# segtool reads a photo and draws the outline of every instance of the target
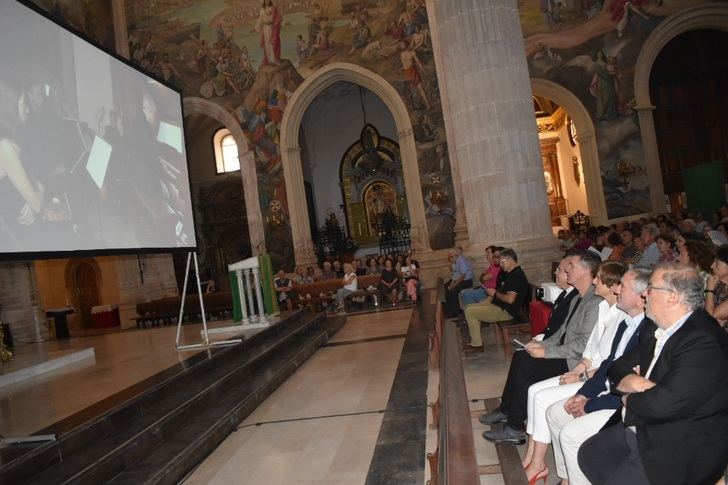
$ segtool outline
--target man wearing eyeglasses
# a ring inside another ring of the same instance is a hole
[[[487,288],[486,293],[488,297],[484,302],[467,305],[465,309],[465,316],[469,329],[471,340],[470,345],[465,348],[466,353],[479,352],[483,351],[483,345],[480,327],[480,321],[493,322],[508,320],[519,317],[530,288],[525,274],[519,265],[517,256],[513,249],[508,248],[501,250],[499,262],[501,269],[506,275],[500,280],[498,288]]]
[[[653,338],[616,361],[608,374],[612,388],[624,393],[622,414],[609,421],[614,423],[583,443],[578,454],[579,466],[591,483],[596,484],[714,484],[721,478],[728,462],[728,337],[715,320],[703,310],[703,280],[693,268],[672,263],[657,266],[646,291],[647,314],[658,326]]]

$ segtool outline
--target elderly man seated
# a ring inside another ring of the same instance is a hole
[[[485,439],[497,443],[501,442],[522,443],[526,438],[524,422],[527,415],[527,398],[528,388],[539,381],[565,373],[579,362],[599,315],[599,303],[603,299],[595,294],[593,284],[601,262],[598,256],[588,251],[578,251],[569,257],[566,270],[568,282],[579,292],[579,296],[572,301],[569,314],[565,322],[556,333],[541,342],[532,341],[527,344],[524,351],[515,351],[501,399],[501,407],[479,418],[481,423],[491,425],[495,423],[507,421],[502,430],[494,431],[486,431],[483,435]]]
[[[695,484],[715,484],[723,476],[728,459],[728,338],[713,318],[703,310],[703,280],[695,269],[671,263],[657,265],[646,291],[647,315],[658,326],[653,337],[616,361],[609,372],[610,384],[624,394],[622,411],[616,413],[602,431],[585,441],[578,453],[578,463],[585,476],[592,484],[658,484],[662,485]]]
[[[473,271],[471,262],[463,255],[461,248],[455,248],[450,251],[448,255],[448,260],[451,266],[451,279],[444,283],[445,295],[445,316],[448,318],[453,318],[457,316],[459,312],[459,295],[462,290],[472,287]]]

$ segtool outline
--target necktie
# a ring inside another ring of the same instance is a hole
[[[567,290],[562,290],[562,291],[558,296],[556,300],[554,301],[553,308],[556,308],[563,300],[567,295],[568,294]]]
[[[562,345],[564,344],[567,329],[571,319],[575,313],[582,300],[582,296],[579,296],[576,301],[574,306],[571,312],[563,325],[564,331],[561,336],[559,344]]]
[[[620,344],[623,335],[627,327],[626,319],[620,322],[620,323],[612,343],[611,351],[609,356],[606,360],[610,363],[614,361],[616,356],[616,352]]]

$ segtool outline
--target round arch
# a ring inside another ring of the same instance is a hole
[[[254,255],[265,253],[265,237],[259,198],[254,154],[250,151],[244,134],[240,125],[234,117],[220,105],[198,97],[184,97],[183,102],[184,117],[194,114],[201,114],[214,119],[223,125],[233,137],[238,147],[238,156],[241,168],[240,172],[244,193],[251,246]]]
[[[728,4],[716,2],[690,7],[667,17],[655,28],[644,42],[636,61],[634,79],[635,101],[635,109],[638,113],[647,173],[650,183],[650,188],[652,208],[654,212],[663,212],[665,206],[661,167],[652,112],[655,108],[651,102],[649,89],[650,77],[654,62],[660,52],[671,39],[685,32],[700,29],[710,29],[728,31]]]
[[[539,78],[531,78],[531,83],[533,94],[550,99],[563,108],[573,120],[576,130],[576,138],[578,142],[584,174],[584,182],[586,187],[587,201],[590,218],[595,224],[603,224],[607,222],[607,214],[604,196],[595,130],[591,116],[580,100],[570,91],[564,87],[554,82]]]
[[[298,134],[303,117],[310,103],[326,88],[339,81],[346,81],[362,86],[378,96],[385,104],[395,120],[402,162],[406,194],[410,213],[412,244],[414,250],[419,252],[429,250],[427,231],[414,135],[408,111],[401,97],[391,84],[380,76],[362,67],[352,64],[340,62],[334,62],[318,70],[303,82],[290,98],[281,123],[280,143],[282,162],[293,238],[295,258],[298,265],[311,263],[315,261],[304,188]]]

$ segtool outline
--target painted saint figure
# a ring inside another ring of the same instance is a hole
[[[281,43],[280,36],[280,31],[283,19],[278,10],[273,4],[271,0],[263,0],[263,2],[255,29],[256,32],[260,32],[260,44],[263,51],[263,65],[270,64],[278,64],[280,61]]]
[[[400,42],[400,47],[402,50],[400,56],[404,77],[408,82],[413,92],[416,91],[421,97],[427,109],[430,110],[430,105],[423,85],[423,81],[419,71],[425,71],[415,51],[404,42]]]
[[[598,50],[595,55],[596,59],[594,63],[594,75],[590,87],[590,92],[596,99],[596,104],[595,117],[599,120],[610,121],[616,119],[618,115],[617,108],[616,80],[613,71],[610,71],[605,54],[602,50]]]

